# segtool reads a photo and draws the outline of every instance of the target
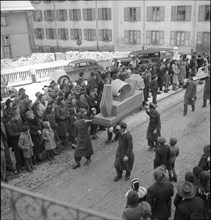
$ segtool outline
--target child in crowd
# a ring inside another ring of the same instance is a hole
[[[199,183],[199,177],[200,173],[204,170],[199,166],[195,166],[193,169],[193,173],[195,177],[195,181],[194,184],[197,188],[200,184]]]
[[[203,148],[203,152],[205,153],[201,156],[198,166],[199,166],[204,170],[208,170],[206,171],[210,170],[210,144],[207,144],[209,145],[205,145]]]
[[[175,164],[176,158],[179,154],[179,148],[180,147],[176,146],[177,142],[177,139],[175,138],[170,138],[170,145],[169,147],[170,151],[170,155],[168,163],[168,167],[167,167],[169,175],[169,180],[170,182],[174,181],[177,182],[177,175],[175,169]]]
[[[30,129],[28,125],[23,125],[21,134],[19,138],[18,144],[19,148],[23,151],[23,154],[25,162],[25,166],[27,171],[32,172],[32,171],[34,168],[32,161],[33,151],[32,147],[35,145],[33,144],[29,130]]]
[[[146,199],[147,189],[144,187],[140,186],[140,182],[139,178],[133,178],[131,181],[131,187],[132,189],[128,191],[125,195],[125,197],[127,197],[130,191],[136,191],[138,195],[139,198],[138,201],[140,204],[142,201],[146,201]]]
[[[151,206],[148,202],[144,201],[140,203],[140,210],[141,216],[140,220],[151,220],[151,218],[150,218],[152,214],[151,207]]]
[[[44,121],[43,124],[44,129],[42,131],[42,137],[44,141],[45,150],[46,150],[47,154],[47,158],[50,162],[51,161],[54,159],[54,150],[56,147],[56,143],[54,137],[54,133],[51,127],[50,128],[50,124],[49,121]]]

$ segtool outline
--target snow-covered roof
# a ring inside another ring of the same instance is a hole
[[[29,11],[34,10],[34,8],[31,3],[30,1],[1,1],[1,12],[6,13],[6,12],[15,11]]]

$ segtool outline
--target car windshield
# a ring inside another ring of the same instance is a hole
[[[69,62],[68,67],[72,69],[75,67],[75,64],[71,63],[70,64]]]

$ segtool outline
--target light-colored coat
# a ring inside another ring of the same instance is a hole
[[[34,155],[33,153],[33,149],[31,148],[35,145],[33,143],[29,132],[25,133],[27,132],[22,132],[19,138],[18,144],[19,148],[23,151],[23,154],[24,158],[29,158]]]
[[[54,133],[52,129],[53,128],[44,128],[42,131],[42,137],[44,141],[45,150],[52,150],[56,148],[56,144],[54,138]]]

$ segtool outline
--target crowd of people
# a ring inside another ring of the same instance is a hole
[[[59,154],[58,149],[62,146],[74,149],[74,155],[75,163],[72,168],[77,170],[81,165],[81,158],[85,156],[86,160],[84,165],[88,165],[94,152],[91,139],[98,139],[97,131],[106,129],[105,127],[95,124],[93,120],[96,114],[100,113],[100,103],[104,84],[109,84],[117,78],[124,81],[133,74],[141,75],[138,89],[143,90],[144,100],[140,105],[140,109],[145,109],[151,92],[152,96],[152,101],[146,111],[150,117],[150,121],[147,132],[147,139],[150,151],[155,150],[154,170],[154,176],[156,183],[147,189],[139,186],[139,180],[132,180],[132,191],[127,193],[127,204],[122,219],[169,219],[171,212],[171,199],[174,193],[172,181],[178,182],[175,170],[175,161],[180,149],[176,146],[177,140],[171,137],[169,145],[165,144],[166,140],[161,135],[160,116],[157,110],[157,97],[161,92],[168,93],[171,84],[173,91],[183,87],[188,91],[194,88],[191,83],[192,77],[196,75],[198,69],[203,66],[207,67],[210,62],[209,54],[199,55],[193,54],[189,62],[186,55],[181,56],[178,61],[170,59],[162,60],[155,64],[141,64],[135,57],[131,62],[128,67],[117,64],[105,69],[103,73],[96,71],[91,73],[86,84],[83,71],[76,82],[64,80],[60,83],[53,81],[43,87],[43,92],[35,92],[36,101],[30,100],[24,88],[17,90],[13,89],[3,108],[1,108],[1,181],[8,181],[8,173],[18,174],[25,171],[32,172],[36,169],[35,165],[40,163],[44,160],[53,161],[55,156]],[[210,145],[206,149],[198,166],[193,170],[201,170],[200,174],[193,171],[193,180],[185,179],[185,182],[178,186],[178,197],[175,203],[176,210],[175,219],[195,219],[189,216],[194,212],[195,207],[199,207],[200,214],[206,217],[210,216],[206,206],[209,195],[207,175],[209,176]],[[120,141],[117,149],[114,166],[118,175],[114,179],[115,183],[122,178],[123,170],[126,170],[125,180],[129,180],[134,161],[134,157],[131,134],[127,130],[127,124],[119,121],[115,126],[107,129],[107,144],[113,141]],[[202,107],[206,107],[206,100],[211,98],[208,94],[210,90],[210,74],[205,80],[205,89]],[[187,105],[191,104],[194,109],[195,95],[187,96],[187,102],[184,102],[184,115],[187,115]],[[14,153],[16,164],[11,160],[10,147]],[[166,171],[168,170],[169,178],[167,178]],[[115,138],[111,140],[114,132]]]

